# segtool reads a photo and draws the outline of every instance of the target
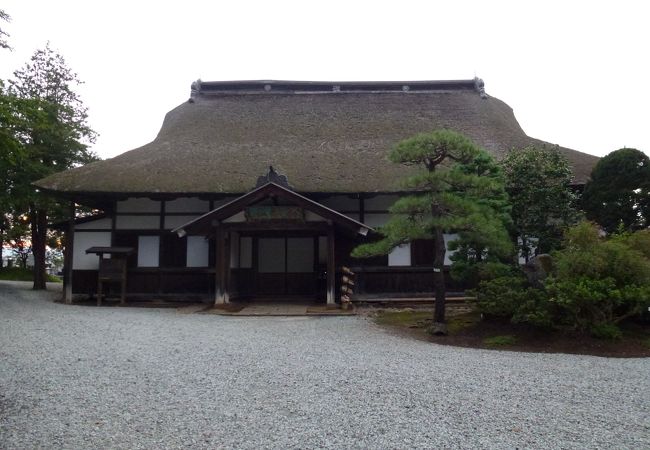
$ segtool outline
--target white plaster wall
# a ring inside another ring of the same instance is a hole
[[[111,232],[74,232],[73,269],[78,270],[97,270],[99,265],[99,259],[97,255],[85,253],[88,248],[96,246],[111,246]]]
[[[193,197],[185,197],[165,202],[165,211],[168,212],[180,213],[191,212],[191,213],[198,212],[208,212],[209,208],[209,201]]]
[[[138,236],[138,267],[159,267],[159,236]]]
[[[252,268],[252,249],[253,241],[252,237],[240,237],[240,257],[239,264],[240,268]]]
[[[173,229],[181,226],[193,220],[200,216],[193,216],[187,215],[189,216],[165,216],[164,225],[164,229]]]
[[[447,265],[451,265],[452,262],[450,258],[456,251],[451,251],[448,249],[449,245],[449,243],[459,238],[457,234],[444,234],[445,246],[446,244],[447,251],[445,255],[445,259],[444,264]]]
[[[411,247],[410,243],[407,243],[394,248],[388,256],[388,266],[411,266]]]
[[[385,213],[380,214],[376,213],[368,213],[364,215],[365,224],[371,227],[376,227],[381,226],[388,222],[391,214]]]
[[[147,213],[154,212],[160,212],[161,208],[161,202],[152,200],[147,198],[129,198],[126,200],[117,202],[117,213],[124,212],[132,213],[147,212]]]
[[[158,229],[160,225],[160,220],[159,216],[123,216],[117,215],[116,220],[116,229],[125,229],[140,230],[144,229],[148,230],[153,229]]]
[[[208,267],[209,261],[209,241],[202,236],[188,236],[187,238],[186,263],[187,267]]]
[[[364,209],[367,211],[372,210],[376,210],[380,211],[382,210],[386,210],[394,204],[400,197],[396,195],[378,195],[373,197],[364,199]]]
[[[97,220],[86,222],[81,224],[75,225],[75,230],[92,229],[111,229],[112,223],[111,218],[103,218]]]

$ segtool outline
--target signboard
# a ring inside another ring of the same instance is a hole
[[[299,207],[289,206],[254,206],[246,208],[245,213],[246,221],[251,222],[280,221],[297,221],[304,222],[305,218],[303,209]]]

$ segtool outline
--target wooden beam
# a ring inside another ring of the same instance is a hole
[[[333,307],[336,303],[335,286],[335,275],[336,270],[335,257],[335,237],[333,224],[330,223],[327,233],[327,291],[326,300],[327,306]]]
[[[66,243],[64,258],[65,259],[64,268],[65,272],[64,277],[64,303],[68,304],[72,304],[72,297],[73,293],[72,288],[74,244],[75,220],[76,211],[75,201],[70,202],[69,210],[70,218],[69,216],[68,228],[66,236]]]

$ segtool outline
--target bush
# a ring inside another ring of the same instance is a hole
[[[592,336],[601,339],[613,340],[617,340],[621,339],[623,335],[620,329],[616,325],[608,324],[600,324],[592,326],[590,332]]]
[[[548,327],[552,325],[552,314],[550,310],[551,306],[546,293],[543,289],[538,289],[531,286],[523,275],[519,274],[518,276],[511,276],[501,277],[486,281],[482,281],[473,293],[476,297],[476,304],[479,311],[488,316],[505,319],[515,323],[528,323],[535,326]]]
[[[648,235],[644,232],[615,236],[608,239],[600,238],[598,229],[592,223],[584,222],[569,229],[566,234],[565,248],[555,253],[555,274],[545,283],[552,302],[559,310],[558,320],[575,329],[586,331],[607,325],[612,326],[629,317],[640,315],[650,304],[650,260],[645,253],[648,249]]]

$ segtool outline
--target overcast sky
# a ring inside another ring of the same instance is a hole
[[[533,2],[439,1],[265,1],[191,2],[4,0],[1,7],[12,16],[12,22],[1,26],[9,32],[13,52],[0,52],[0,78],[6,79],[48,40],[86,84],[78,89],[89,111],[90,125],[101,134],[93,148],[104,159],[148,143],[158,132],[166,112],[188,99],[192,80],[280,79],[303,80],[417,80],[484,78],[487,93],[510,104],[527,135],[600,156],[627,145],[650,153],[648,67],[650,63],[650,15],[644,1],[541,1]]]

